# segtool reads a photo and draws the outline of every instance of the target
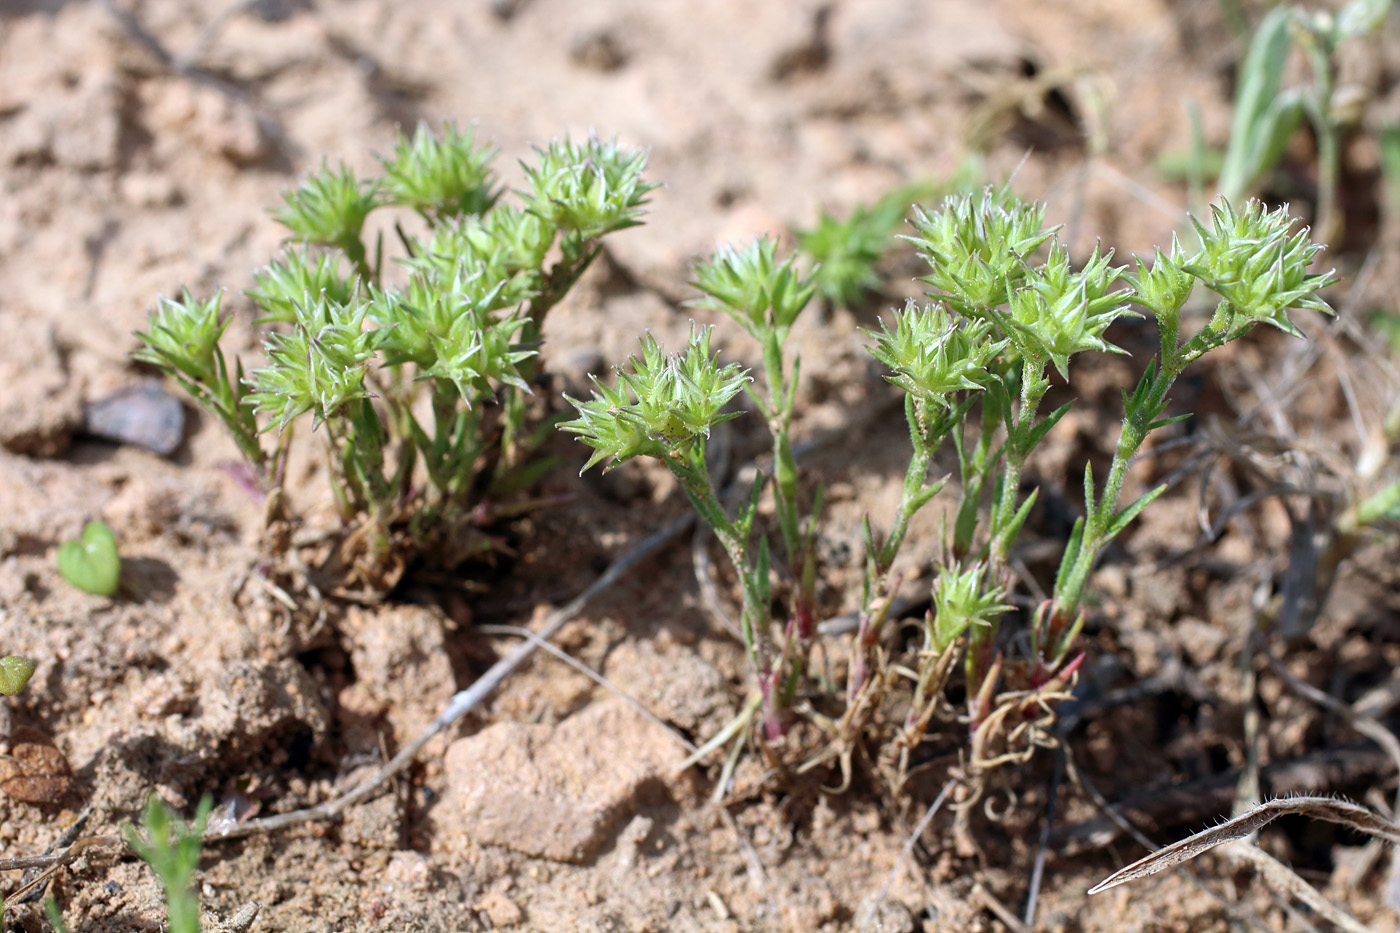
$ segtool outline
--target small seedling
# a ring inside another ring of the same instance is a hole
[[[11,655],[0,657],[0,694],[11,696],[18,694],[27,684],[35,670],[35,662],[27,657]]]
[[[198,867],[202,846],[202,838],[213,801],[208,796],[201,800],[193,823],[187,824],[177,818],[171,809],[153,793],[147,800],[140,831],[129,822],[122,827],[129,849],[150,866],[159,879],[165,892],[169,933],[200,933],[200,901],[193,888],[194,874]],[[49,897],[44,904],[46,917],[55,931],[68,933],[69,929],[55,900]]]
[[[153,793],[148,799],[139,831],[129,823],[124,827],[124,833],[129,847],[153,869],[165,890],[170,933],[200,933],[199,900],[193,889],[194,874],[198,867],[202,845],[202,838],[213,801],[207,796],[200,801],[193,823],[187,824],[177,818],[169,807]]]
[[[72,585],[83,591],[94,595],[111,596],[117,592],[121,573],[121,561],[115,536],[110,526],[100,520],[86,523],[79,539],[63,542],[57,550],[57,564],[61,575]]]
[[[939,191],[933,184],[925,182],[901,186],[887,193],[870,206],[859,206],[843,219],[824,210],[812,229],[794,231],[799,248],[818,264],[813,280],[818,293],[829,306],[853,308],[875,296],[882,283],[876,268],[900,243],[894,236],[916,202],[937,195]],[[959,190],[955,182],[942,191]]]

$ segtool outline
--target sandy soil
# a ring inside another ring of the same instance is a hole
[[[1126,254],[1163,243],[1181,222],[1186,189],[1156,168],[1190,140],[1185,100],[1198,102],[1209,142],[1224,142],[1236,45],[1217,4],[1095,0],[1058,4],[1002,0],[628,3],[622,0],[239,2],[17,0],[0,5],[0,649],[40,660],[33,683],[7,704],[15,726],[50,736],[73,775],[38,803],[0,792],[0,858],[45,853],[84,812],[88,832],[110,832],[154,791],[188,812],[204,793],[248,816],[297,809],[349,787],[420,730],[515,640],[474,626],[531,624],[584,588],[614,556],[685,507],[663,474],[639,468],[577,478],[584,454],[566,442],[543,492],[570,500],[511,529],[517,558],[450,589],[409,586],[387,605],[288,609],[259,573],[260,505],[238,478],[236,449],[218,426],[189,408],[184,441],[170,458],[89,437],[84,407],[153,379],[127,356],[156,296],[227,287],[233,350],[257,352],[250,306],[240,293],[283,235],[265,211],[297,174],[329,157],[366,169],[418,120],[471,122],[500,148],[508,182],[532,143],[593,131],[648,148],[657,191],[645,227],[623,233],[548,326],[545,364],[566,388],[629,352],[644,328],[673,343],[689,329],[687,266],[715,243],[811,224],[820,209],[846,210],[910,179],[946,177],[978,151],[989,179],[1011,174],[1084,251],[1096,235]],[[199,878],[211,925],[255,902],[254,930],[839,931],[855,929],[877,901],[874,931],[999,930],[1023,910],[1038,849],[1047,852],[1035,929],[1073,931],[1274,929],[1297,920],[1251,876],[1220,859],[1090,899],[1084,890],[1143,851],[1099,813],[1090,786],[1161,843],[1228,813],[1245,750],[1246,711],[1260,711],[1266,793],[1311,789],[1381,802],[1395,790],[1394,765],[1346,725],[1263,674],[1252,704],[1240,668],[1257,602],[1283,589],[1305,520],[1265,494],[1206,541],[1199,523],[1291,472],[1343,495],[1359,444],[1342,387],[1357,386],[1357,418],[1374,420],[1391,378],[1353,339],[1306,320],[1320,355],[1265,334],[1182,384],[1208,455],[1103,563],[1078,722],[1065,739],[1074,770],[1047,750],[975,817],[974,850],[956,845],[945,813],[907,850],[911,830],[942,781],[894,800],[873,780],[832,796],[816,780],[775,787],[741,772],[739,793],[722,807],[708,802],[717,765],[674,774],[686,751],[671,734],[560,661],[539,655],[385,793],[335,821],[209,845]],[[556,642],[690,740],[710,737],[744,700],[744,653],[701,609],[687,536],[587,607]],[[798,332],[811,385],[800,400],[799,437],[820,442],[810,462],[829,482],[831,583],[854,580],[860,516],[896,502],[906,437],[862,351],[861,320],[843,311]],[[1394,539],[1365,544],[1345,568],[1317,625],[1276,650],[1294,674],[1348,702],[1392,681],[1400,651]],[[1397,898],[1384,896],[1388,860],[1356,838],[1296,820],[1264,835],[1264,845],[1375,930],[1395,930]],[[47,887],[76,931],[161,929],[160,891],[144,865],[108,847],[69,864]],[[1049,502],[1073,500],[1076,463],[1105,452],[1129,361],[1097,370],[1037,471]],[[110,600],[77,593],[56,574],[53,549],[94,517],[116,529],[124,558],[122,593]],[[1332,260],[1350,277],[1379,240],[1375,154],[1360,141],[1348,154],[1352,226]],[[325,484],[309,451],[291,467],[290,499],[311,525],[326,521]],[[1383,262],[1337,300],[1353,316],[1395,296],[1394,267]],[[1356,80],[1387,94],[1397,63],[1373,55]],[[5,929],[46,929],[38,902],[10,905]],[[933,557],[935,519],[911,538],[910,572]],[[1170,476],[1191,452],[1148,457],[1142,478]],[[1285,409],[1301,454],[1268,447]],[[764,444],[752,427],[735,429],[739,456]],[[1049,546],[1062,531],[1048,512],[1032,521]],[[1298,379],[1310,389],[1264,405]]]

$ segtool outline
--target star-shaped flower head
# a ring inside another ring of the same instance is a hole
[[[709,348],[711,329],[693,327],[685,353],[668,356],[650,333],[642,338],[642,355],[629,358],[627,368],[619,367],[616,386],[609,388],[594,377],[595,391],[590,401],[568,399],[580,416],[559,426],[596,450],[583,469],[608,460],[607,469],[641,455],[663,458],[709,436],[712,426],[739,415],[722,411],[750,380],[747,372],[735,364],[721,367]]]
[[[1182,267],[1227,301],[1234,316],[1227,335],[1231,339],[1242,334],[1256,323],[1267,323],[1295,336],[1302,336],[1287,315],[1289,309],[1305,308],[1331,315],[1335,312],[1316,293],[1337,281],[1331,273],[1309,274],[1308,268],[1322,246],[1310,242],[1307,227],[1292,233],[1294,223],[1285,206],[1270,213],[1259,200],[1250,200],[1238,211],[1227,202],[1212,206],[1212,226],[1208,229],[1192,218],[1203,244],[1197,254]]]

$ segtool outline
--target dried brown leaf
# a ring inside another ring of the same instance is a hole
[[[1307,796],[1279,798],[1262,803],[1248,812],[1161,849],[1114,873],[1090,889],[1089,894],[1099,893],[1121,884],[1151,875],[1189,860],[1214,847],[1249,836],[1278,817],[1288,814],[1299,814],[1341,824],[1392,843],[1400,843],[1400,827],[1364,806],[1344,800],[1325,797]]]

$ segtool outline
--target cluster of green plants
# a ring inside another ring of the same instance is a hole
[[[766,237],[741,248],[723,247],[697,270],[694,285],[757,344],[762,370],[756,375],[711,353],[711,328],[695,327],[684,350],[669,356],[649,334],[610,385],[598,380],[592,398],[572,401],[578,416],[561,426],[594,450],[584,469],[603,462],[608,470],[640,456],[662,461],[718,540],[741,584],[741,631],[756,681],[750,703],[719,740],[752,737],[771,750],[777,743],[805,747],[791,736],[799,725],[816,727],[816,750],[799,768],[839,761],[848,780],[852,755],[872,735],[878,738],[879,764],[897,787],[907,778],[911,751],[934,732],[966,729],[975,773],[1028,753],[1083,656],[1077,651],[1087,582],[1098,556],[1165,488],[1159,485],[1122,502],[1129,466],[1151,433],[1190,415],[1168,415],[1170,388],[1187,365],[1263,323],[1297,335],[1287,313],[1294,308],[1331,313],[1317,293],[1334,279],[1308,270],[1319,249],[1283,210],[1220,202],[1205,225],[1193,220],[1197,248],[1187,251],[1175,237],[1169,249],[1122,267],[1099,249],[1075,263],[1038,206],[999,189],[948,197],[936,211],[916,208],[910,240],[928,265],[926,302],[911,302],[870,333],[870,352],[903,395],[911,452],[900,504],[881,529],[866,519],[858,628],[842,687],[813,668],[820,600],[823,575],[815,560],[822,486],[805,482],[794,457],[792,422],[801,364],[786,339],[816,291],[816,277]],[[1145,315],[1156,318],[1160,347],[1135,386],[1124,387],[1122,423],[1107,474],[1083,467],[1084,513],[1075,521],[1047,599],[1028,614],[1013,610],[1009,561],[1038,494],[1022,487],[1036,450],[1073,403],[1046,412],[1041,405],[1055,381],[1073,383],[1080,353],[1124,352],[1108,339],[1114,320]],[[932,469],[934,456],[950,444],[958,466],[921,646],[906,655],[889,641],[890,608],[901,582],[892,569],[913,517],[946,488]],[[707,446],[714,426],[740,415],[730,404],[744,392],[771,434],[772,464],[735,510],[727,509],[707,467]],[[1198,288],[1215,294],[1215,311],[1195,325],[1182,311]],[[759,519],[765,494],[771,503],[771,530]]]
[[[134,357],[159,367],[225,425],[268,494],[270,524],[281,515],[283,472],[295,425],[307,419],[324,439],[332,489],[347,531],[338,555],[344,578],[380,592],[392,587],[413,555],[431,553],[450,568],[490,544],[474,530],[510,511],[512,500],[548,465],[534,454],[543,431],[529,403],[543,321],[595,258],[606,235],[637,224],[653,185],[642,178],[645,154],[600,139],[554,141],[523,166],[527,184],[507,200],[491,166],[496,153],[450,125],[439,135],[421,125],[413,136],[401,138],[378,177],[360,178],[348,167],[322,167],[284,195],[285,204],[272,215],[291,232],[289,248],[259,272],[247,293],[267,324],[265,365],[246,371],[242,359],[229,363],[219,343],[231,319],[221,312],[222,295],[160,300]],[[385,274],[383,234],[371,254],[365,235],[367,217],[383,207],[418,215],[418,234],[396,222],[399,275]]]

